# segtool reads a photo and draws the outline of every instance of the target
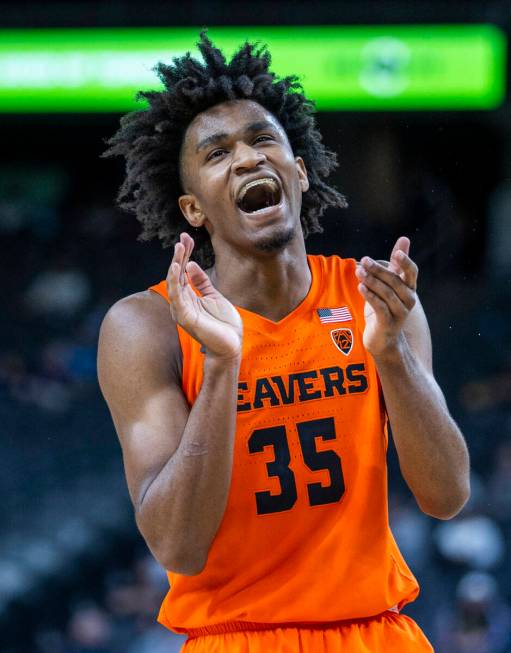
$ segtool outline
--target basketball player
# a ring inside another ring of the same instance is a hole
[[[467,448],[433,377],[429,328],[416,295],[417,267],[409,256],[409,239],[399,237],[385,265],[365,256],[358,265],[353,259],[306,255],[304,240],[308,233],[321,230],[318,219],[327,206],[344,206],[344,198],[324,181],[335,165],[335,156],[324,147],[312,117],[313,109],[294,78],[279,79],[269,71],[269,54],[246,43],[229,63],[203,34],[199,46],[205,63],[186,56],[158,68],[165,89],[143,94],[150,107],[126,115],[106,154],[126,156],[128,172],[118,200],[144,224],[143,238],[158,237],[175,248],[166,281],[119,301],[104,318],[99,345],[99,379],[122,445],[126,476],[138,526],[155,557],[168,571],[171,589],[162,606],[158,620],[173,631],[188,634],[184,652],[294,652],[407,653],[433,650],[418,626],[399,611],[418,595],[418,585],[396,546],[388,525],[386,459],[388,419],[391,425],[402,473],[423,512],[444,520],[458,513],[469,495]]]

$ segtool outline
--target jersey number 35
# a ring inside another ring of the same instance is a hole
[[[331,482],[325,486],[318,482],[307,484],[309,503],[312,506],[338,502],[344,494],[345,488],[341,460],[337,453],[331,450],[317,451],[315,439],[319,437],[323,440],[334,440],[336,436],[334,419],[332,417],[297,423],[296,426],[305,464],[311,471],[328,470]],[[274,460],[266,463],[268,477],[278,477],[281,490],[280,494],[273,494],[269,491],[260,491],[255,493],[257,514],[265,514],[290,510],[297,500],[297,490],[295,476],[289,466],[291,458],[285,425],[254,430],[248,442],[249,452],[253,454],[262,452],[266,446],[273,446],[275,455]]]

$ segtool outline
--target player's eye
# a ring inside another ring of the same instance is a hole
[[[221,156],[225,153],[226,153],[226,150],[222,148],[217,148],[208,154],[207,159],[208,161],[215,158],[219,158]]]
[[[267,141],[272,141],[274,140],[273,136],[266,134],[262,134],[264,135],[257,136],[253,143],[255,143]]]

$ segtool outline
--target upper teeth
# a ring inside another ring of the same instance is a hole
[[[243,199],[247,191],[251,188],[258,185],[264,184],[268,184],[272,186],[273,190],[277,190],[277,184],[275,180],[271,178],[261,178],[247,183],[245,186],[243,186],[238,196],[238,200],[240,203]]]

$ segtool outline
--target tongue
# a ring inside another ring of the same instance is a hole
[[[240,204],[240,208],[247,213],[251,213],[260,209],[275,205],[277,202],[277,194],[269,184],[259,184],[252,187],[247,190]]]

